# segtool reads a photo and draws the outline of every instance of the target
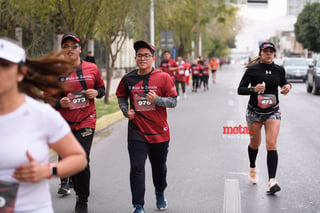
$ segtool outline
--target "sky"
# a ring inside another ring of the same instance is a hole
[[[236,38],[236,52],[249,52],[253,53],[258,52],[258,47],[259,41],[263,41],[275,35],[276,31],[283,30],[294,30],[294,24],[296,20],[296,17],[288,16],[286,15],[287,9],[286,0],[269,0],[268,6],[249,6],[245,5],[241,6],[239,14],[242,20],[242,28],[241,30]]]

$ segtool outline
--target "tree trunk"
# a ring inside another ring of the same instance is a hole
[[[108,48],[106,48],[106,67],[105,65],[106,69],[106,93],[104,99],[104,103],[107,104],[109,103],[110,87],[112,76],[112,68],[110,66],[110,52]]]

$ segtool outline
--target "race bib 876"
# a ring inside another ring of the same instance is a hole
[[[140,93],[142,94],[133,94],[134,104],[136,112],[137,111],[152,111],[156,109],[155,106],[156,105],[152,103],[147,100],[146,95],[145,93]]]

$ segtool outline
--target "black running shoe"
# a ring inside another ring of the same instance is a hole
[[[61,183],[60,187],[57,193],[61,195],[67,195],[71,194],[71,192],[70,187],[68,183]]]
[[[88,213],[88,204],[85,202],[81,202],[77,201],[76,204],[75,209],[75,213]]]

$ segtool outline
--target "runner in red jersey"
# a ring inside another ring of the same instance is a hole
[[[160,63],[159,69],[164,72],[168,73],[171,77],[173,81],[174,83],[175,81],[175,73],[178,69],[178,66],[175,60],[171,58],[171,53],[169,51],[165,51],[163,54],[163,59]]]
[[[94,102],[94,98],[102,98],[105,94],[105,87],[100,72],[95,64],[81,60],[80,55],[81,49],[78,36],[72,33],[69,33],[64,35],[61,42],[62,52],[65,58],[71,61],[74,68],[68,76],[60,79],[66,85],[66,89],[56,98],[60,99],[55,107],[69,124],[73,133],[80,143],[86,152],[88,162],[96,124],[96,110]],[[89,165],[81,172],[71,177],[72,183],[77,196],[77,200],[75,208],[76,212],[87,212],[88,208],[87,204],[90,190],[90,169]],[[58,191],[59,194],[65,195],[70,194],[70,178],[63,178],[61,181],[61,186]]]
[[[176,71],[175,76],[176,79],[175,83],[178,96],[178,99],[180,95],[179,92],[179,86],[181,85],[182,90],[183,94],[184,99],[185,98],[187,97],[186,92],[185,86],[186,82],[186,78],[185,74],[187,69],[187,67],[182,58],[183,57],[178,57],[177,60],[177,64],[179,69]]]
[[[204,88],[204,92],[205,91],[209,89],[208,87],[209,71],[209,66],[205,61],[204,59],[204,65],[202,67],[202,76]]]
[[[186,86],[189,86],[191,73],[190,74],[191,69],[190,71],[191,67],[191,65],[187,59],[185,62],[186,70],[185,74],[186,78]]]
[[[191,66],[192,80],[193,85],[192,85],[193,87],[192,92],[197,92],[197,90],[199,86],[200,71],[201,69],[200,64],[198,64],[198,61],[197,58]]]
[[[136,62],[139,69],[131,71],[122,78],[118,86],[116,93],[120,107],[125,117],[129,118],[128,131],[128,147],[130,162],[130,180],[132,196],[132,203],[134,207],[134,213],[143,213],[144,198],[145,190],[145,165],[146,159],[148,156],[152,167],[153,182],[155,188],[156,200],[156,206],[158,210],[163,210],[167,208],[167,203],[164,195],[164,191],[167,186],[166,176],[167,172],[166,162],[170,137],[166,108],[170,107],[172,108],[176,106],[177,100],[176,99],[177,95],[174,83],[168,74],[155,69],[151,66],[155,59],[154,55],[155,51],[153,46],[144,41],[138,41],[133,45],[136,52]],[[130,110],[128,101],[130,101]]]

